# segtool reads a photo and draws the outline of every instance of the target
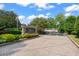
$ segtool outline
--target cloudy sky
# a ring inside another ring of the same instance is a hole
[[[12,10],[13,11],[17,14],[19,18],[21,23],[23,23],[27,24],[31,21],[33,21],[31,20],[37,17],[42,17],[46,18],[50,17],[54,17],[58,14],[61,13],[65,14],[65,16],[73,15],[77,16],[75,15],[79,15],[79,4],[77,3],[61,3],[63,4],[59,3],[1,3],[0,5],[0,9],[8,10]]]

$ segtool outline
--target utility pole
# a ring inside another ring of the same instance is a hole
[[[77,21],[77,16],[76,18],[76,22],[75,20],[74,29]]]
[[[37,23],[35,30],[36,33],[38,33],[38,25]]]
[[[17,23],[16,22],[17,31],[18,29],[18,17],[15,18],[15,19]]]

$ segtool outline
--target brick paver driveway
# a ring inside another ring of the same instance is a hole
[[[29,55],[36,56],[52,56],[56,55],[60,56],[64,56],[69,55],[67,56],[74,55],[79,55],[79,50],[66,36],[58,35],[41,35],[40,37],[33,39],[29,40],[25,40],[25,41],[13,44],[4,46],[2,47],[0,47],[0,55],[7,55],[11,56],[9,55],[13,56],[11,55],[15,56],[13,55],[18,56],[18,55],[21,56],[28,56],[26,55],[31,56]]]

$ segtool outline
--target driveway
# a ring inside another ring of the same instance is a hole
[[[66,37],[68,36],[62,35],[40,35],[40,37],[33,39],[29,40],[25,40],[25,41],[13,44],[0,47],[0,55],[5,56],[3,55],[12,56],[79,56],[79,49]]]

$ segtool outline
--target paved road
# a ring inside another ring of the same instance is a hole
[[[74,55],[79,56],[79,50],[66,36],[58,35],[41,35],[40,37],[33,39],[29,40],[25,40],[25,41],[13,44],[1,47],[0,48],[0,55],[1,55],[5,56],[3,55],[12,56],[28,56],[26,55],[31,56],[73,56],[71,55],[76,56]]]

